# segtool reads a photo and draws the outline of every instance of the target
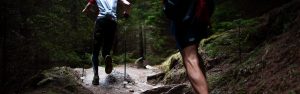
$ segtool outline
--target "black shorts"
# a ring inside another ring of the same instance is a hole
[[[113,42],[115,37],[115,33],[117,29],[117,24],[116,22],[112,20],[99,17],[97,17],[97,19],[95,23],[94,37],[93,42],[93,55],[99,56],[98,55],[101,48],[102,50],[102,56],[105,57],[105,56],[110,54],[110,50],[112,49]]]
[[[177,43],[177,47],[180,51],[186,47],[192,45],[196,44],[198,46],[200,42],[200,40],[208,36],[208,24],[204,24],[200,22],[196,22],[196,21],[192,23],[187,24],[187,23],[177,23],[173,21],[172,23],[171,21],[171,30],[174,36]]]

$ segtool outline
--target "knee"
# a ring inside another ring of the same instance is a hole
[[[195,57],[190,57],[192,56],[188,57],[182,57],[184,58],[184,62],[190,64],[194,64],[198,62],[197,58]]]
[[[184,63],[187,64],[194,66],[197,66],[199,62],[199,58],[197,56],[190,54],[191,55],[187,55],[183,56]]]

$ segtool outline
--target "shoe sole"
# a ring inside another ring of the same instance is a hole
[[[95,82],[91,83],[94,85],[99,85],[99,82],[93,83]]]
[[[112,60],[111,56],[106,56],[105,61],[105,71],[108,75],[109,74],[112,72],[113,68],[112,64]]]
[[[99,79],[96,79],[96,82],[95,79],[93,79],[92,84],[95,85],[99,85]]]

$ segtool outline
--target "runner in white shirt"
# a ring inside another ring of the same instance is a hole
[[[105,60],[104,59],[105,65],[105,71],[108,75],[112,72],[113,68],[112,63],[112,59],[110,55],[110,52],[112,47],[117,25],[116,20],[117,22],[117,13],[118,1],[120,1],[119,4],[121,4],[124,11],[123,12],[123,16],[126,18],[130,17],[129,16],[129,11],[130,3],[126,0],[89,0],[88,4],[86,6],[83,10],[82,12],[84,13],[88,12],[90,7],[93,5],[97,5],[98,7],[99,12],[97,18],[95,22],[93,49],[93,53],[92,60],[94,72],[94,77],[92,83],[94,85],[99,85],[99,81],[98,70],[99,61],[98,57],[101,48],[102,55]]]

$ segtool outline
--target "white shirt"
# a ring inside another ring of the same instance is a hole
[[[116,11],[117,13],[117,6],[118,0],[96,0],[96,1],[99,11],[98,17],[103,17],[107,14],[111,14],[111,15],[113,18],[113,20],[117,20]]]

